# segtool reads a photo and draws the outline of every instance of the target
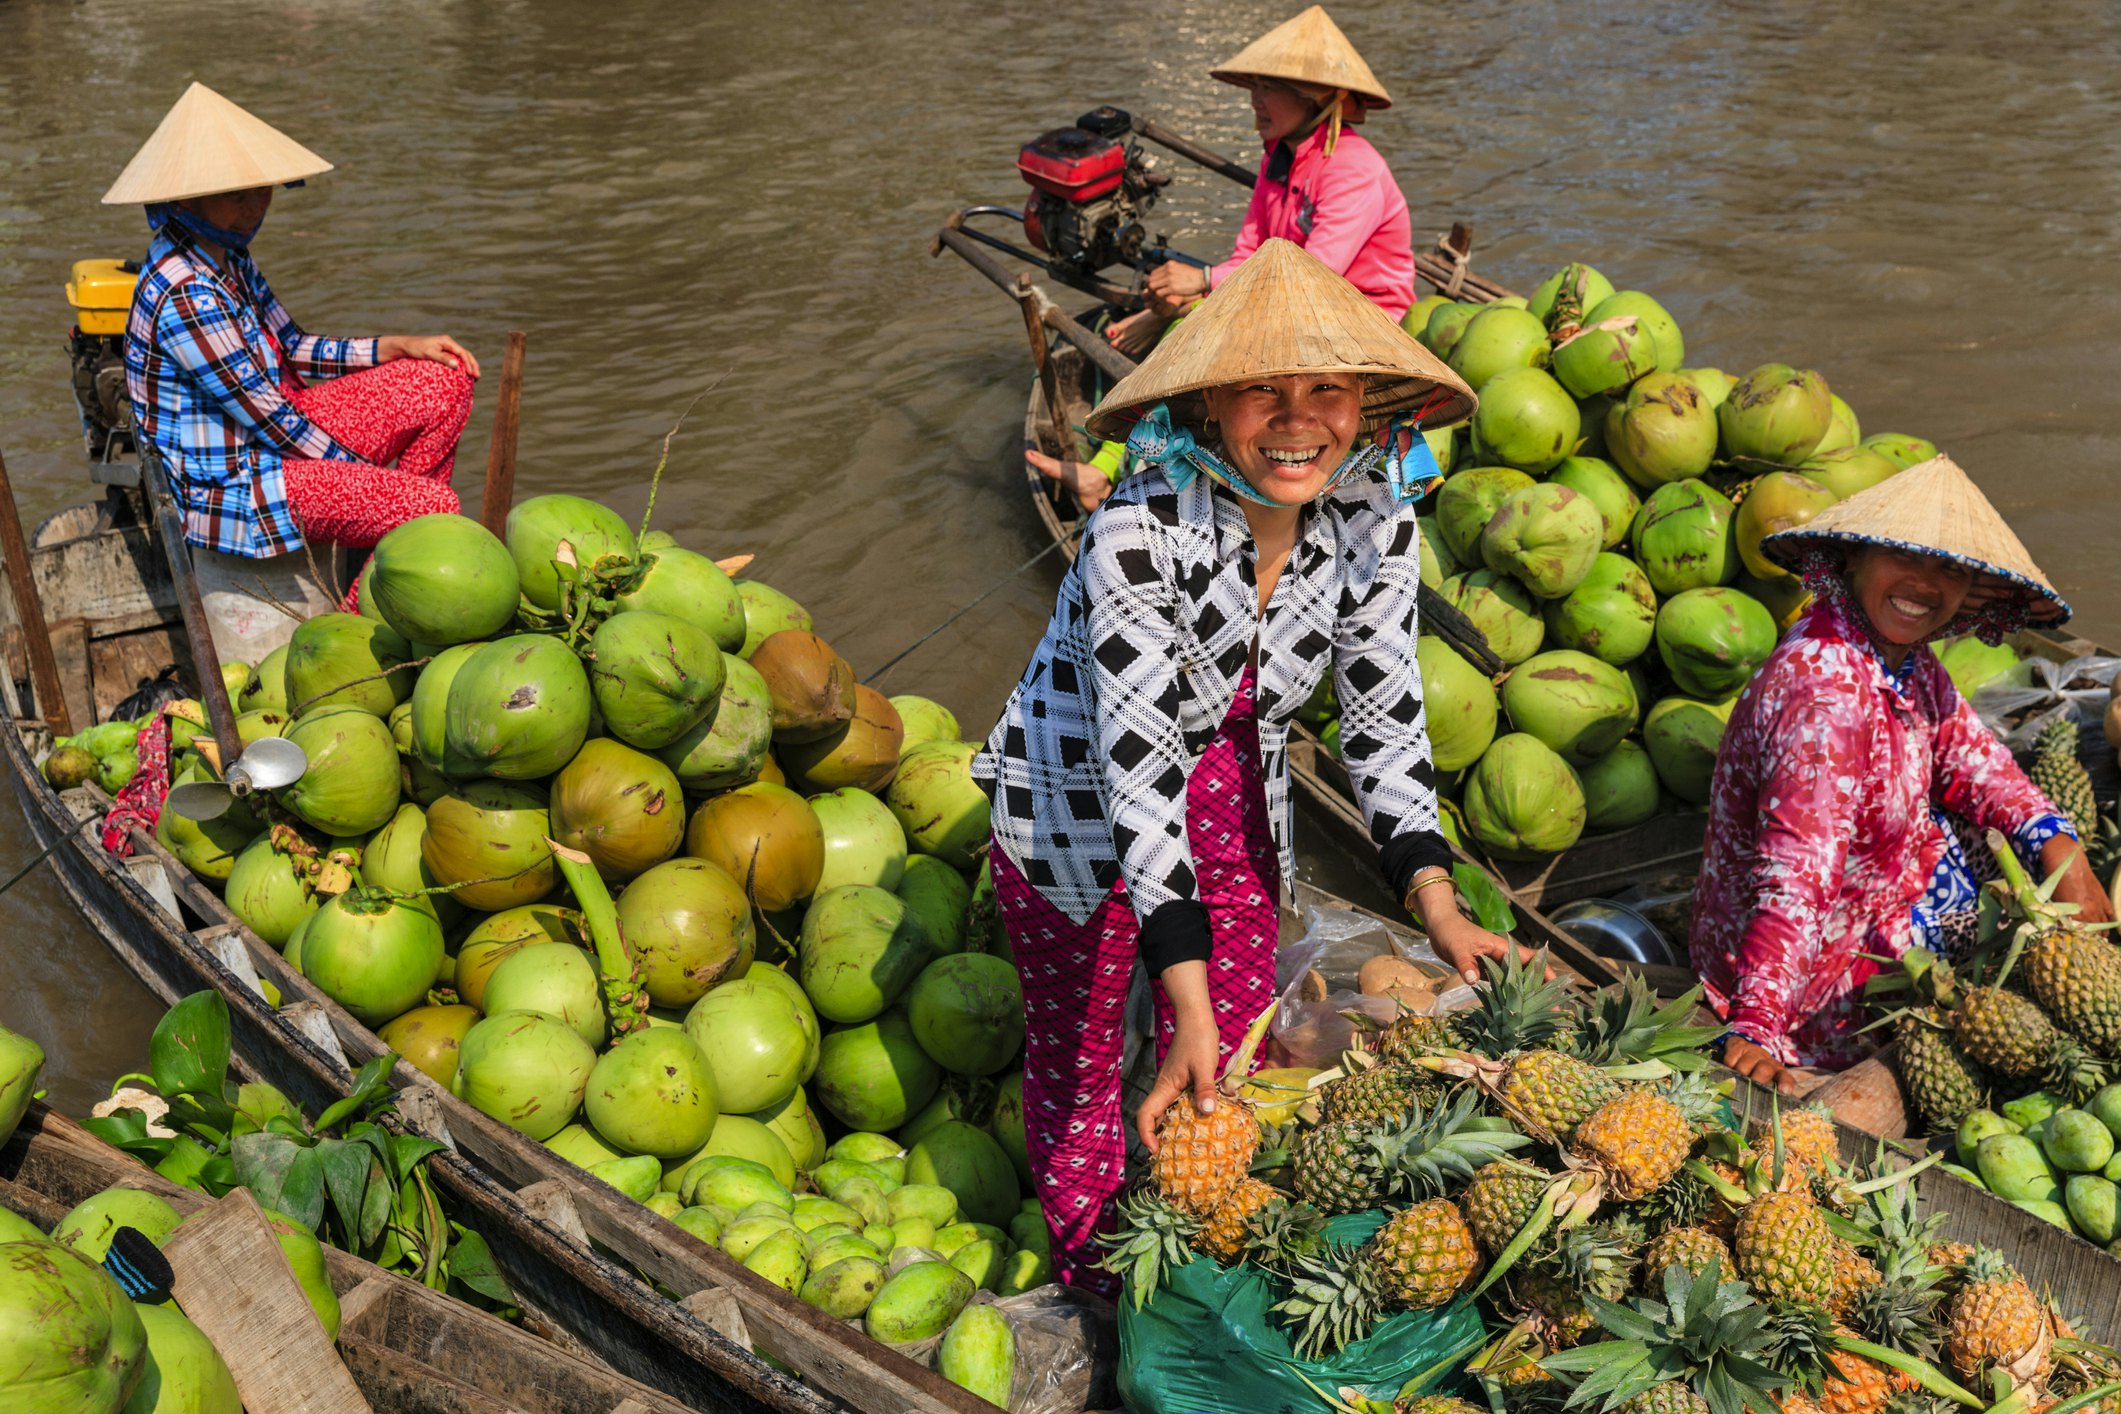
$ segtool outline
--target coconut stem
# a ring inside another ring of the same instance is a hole
[[[642,986],[638,964],[624,940],[615,905],[602,878],[588,856],[548,838],[556,864],[572,889],[597,955],[609,1026],[614,1036],[624,1036],[646,1026],[649,1001]]]

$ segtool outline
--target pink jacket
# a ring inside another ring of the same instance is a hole
[[[1231,258],[1211,268],[1211,288],[1221,285],[1266,239],[1279,237],[1296,243],[1351,282],[1396,321],[1414,302],[1415,267],[1408,205],[1383,158],[1363,137],[1344,126],[1331,158],[1323,152],[1326,124],[1320,124],[1285,157],[1280,143],[1264,152],[1258,178]]]
[[[1815,603],[1742,692],[1719,749],[1690,943],[1691,959],[1718,1014],[1787,1065],[1845,1066],[1860,1057],[1860,987],[1879,967],[1858,955],[1900,956],[1910,946],[1910,907],[1922,898],[1946,845],[1932,807],[2008,835],[2054,809],[1960,695],[1930,648],[1916,647],[1904,677],[1896,682],[1845,608],[1824,599]]]

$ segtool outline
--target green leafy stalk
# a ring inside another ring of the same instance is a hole
[[[616,1038],[646,1027],[650,1002],[642,982],[638,961],[625,943],[614,903],[602,878],[588,856],[548,838],[555,862],[573,891],[598,958],[600,977],[610,1030]]]

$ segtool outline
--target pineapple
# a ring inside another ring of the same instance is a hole
[[[2046,1311],[2025,1282],[1994,1249],[1976,1248],[1962,1269],[1960,1289],[1952,1296],[1945,1319],[1946,1357],[1962,1380],[1974,1381],[1987,1369],[2001,1370],[2015,1385],[2042,1380],[2050,1368],[2053,1336]]]
[[[1554,1179],[1552,1175],[1514,1160],[1500,1160],[1481,1167],[1460,1196],[1461,1207],[1483,1251],[1492,1257],[1500,1253],[1516,1237]]]
[[[1831,1112],[1821,1106],[1809,1105],[1778,1114],[1777,1120],[1757,1126],[1752,1136],[1754,1143],[1772,1142],[1773,1124],[1779,1121],[1785,1160],[1808,1180],[1824,1178],[1838,1158],[1838,1140]]]
[[[1184,1265],[1194,1257],[1192,1243],[1200,1228],[1199,1218],[1175,1205],[1152,1187],[1121,1199],[1117,1205],[1120,1222],[1119,1232],[1099,1235],[1108,1249],[1097,1265],[1120,1276],[1136,1310],[1140,1310],[1161,1282],[1165,1267]]]
[[[1849,1334],[1815,1305],[1777,1305],[1768,1316],[1763,1362],[1785,1378],[1790,1391],[1782,1398],[1782,1410],[1803,1409],[1825,1414],[1880,1414],[1894,1392],[1885,1367],[1839,1348],[1839,1340]]]
[[[1477,1117],[1478,1096],[1467,1090],[1449,1105],[1425,1111],[1418,1099],[1411,1100],[1403,1127],[1365,1126],[1349,1120],[1322,1124],[1301,1135],[1292,1154],[1297,1195],[1328,1215],[1371,1209],[1395,1194],[1439,1195],[1448,1182],[1470,1178],[1478,1166],[1531,1142],[1525,1136],[1500,1130],[1469,1128]]]
[[[1707,1227],[1670,1227],[1652,1241],[1644,1252],[1641,1283],[1643,1290],[1654,1295],[1663,1291],[1663,1275],[1666,1269],[1675,1265],[1697,1274],[1715,1261],[1725,1273],[1734,1270],[1732,1255],[1725,1241]]]
[[[1384,1063],[1353,1071],[1324,1087],[1322,1119],[1327,1122],[1352,1121],[1371,1124],[1403,1121],[1413,1099],[1433,1099],[1439,1088],[1432,1073],[1407,1063]]]
[[[1595,1066],[1613,1066],[1660,1060],[1678,1070],[1702,1070],[1708,1065],[1707,1047],[1721,1032],[1721,1027],[1688,1025],[1702,995],[1698,987],[1661,1005],[1639,974],[1629,973],[1621,983],[1605,988],[1592,999],[1582,1027],[1569,1041],[1566,1050]]]
[[[1676,1175],[1689,1156],[1696,1137],[1694,1117],[1666,1093],[1650,1089],[1633,1089],[1620,1095],[1592,1112],[1576,1129],[1569,1151],[1574,1159],[1604,1171],[1608,1191],[1622,1202],[1632,1202],[1657,1189]]]
[[[1453,1015],[1433,1016],[1409,1014],[1398,1018],[1386,1026],[1377,1038],[1376,1055],[1386,1064],[1406,1063],[1421,1055],[1457,1048]]]
[[[1834,1295],[1834,1270],[1830,1232],[1823,1212],[1807,1193],[1773,1191],[1754,1198],[1738,1215],[1733,1243],[1738,1270],[1758,1295],[1767,1300],[1803,1302],[1824,1307]]]
[[[1256,1216],[1270,1203],[1287,1201],[1274,1186],[1247,1176],[1227,1190],[1206,1217],[1194,1239],[1196,1249],[1218,1262],[1227,1265],[1241,1260],[1249,1244],[1248,1238]]]
[[[1688,1385],[1678,1381],[1666,1381],[1652,1385],[1619,1405],[1614,1414],[1710,1414],[1710,1407],[1705,1399]]]
[[[1518,1322],[1553,1351],[1576,1346],[1596,1325],[1596,1320],[1578,1288],[1549,1271],[1535,1269],[1513,1276],[1511,1285],[1518,1309]]]
[[[1828,1357],[1834,1372],[1825,1376],[1817,1403],[1823,1414],[1881,1414],[1895,1392],[1886,1368],[1874,1361],[1844,1350],[1836,1349]]]
[[[1318,1254],[1299,1257],[1290,1280],[1290,1295],[1272,1309],[1291,1318],[1296,1327],[1293,1343],[1298,1354],[1312,1359],[1366,1336],[1381,1316],[1391,1309],[1422,1308],[1444,1305],[1478,1273],[1479,1257],[1471,1231],[1454,1202],[1438,1198],[1423,1201],[1391,1217],[1362,1248],[1329,1246]]]
[[[1568,981],[1562,973],[1547,979],[1545,953],[1538,954],[1530,963],[1522,962],[1513,948],[1503,959],[1483,958],[1484,981],[1479,985],[1475,1005],[1452,1016],[1451,1027],[1459,1048],[1493,1060],[1539,1046],[1573,1029],[1577,1019]]]
[[[1293,1179],[1296,1195],[1325,1214],[1334,1215],[1365,1210],[1381,1204],[1386,1192],[1383,1148],[1390,1142],[1379,1127],[1355,1121],[1323,1122],[1299,1134],[1292,1151]]]
[[[1897,1067],[1904,1091],[1929,1133],[1944,1133],[1955,1129],[1971,1111],[1987,1107],[1994,1082],[1987,1068],[1972,1059],[1955,1043],[1948,1013],[1934,1006],[1903,1011],[1895,1020]]]
[[[1935,1359],[1936,1310],[1943,1297],[1944,1267],[1934,1259],[1933,1239],[1944,1222],[1943,1214],[1920,1215],[1912,1184],[1904,1181],[1871,1190],[1851,1218],[1878,1264],[1878,1279],[1854,1292],[1843,1319],[1864,1339],[1929,1360]],[[1884,1150],[1881,1144],[1879,1169],[1884,1167]]]
[[[1524,1315],[1521,1321],[1551,1350],[1575,1346],[1597,1323],[1585,1299],[1586,1294],[1616,1302],[1630,1290],[1641,1242],[1639,1228],[1617,1223],[1569,1229],[1556,1242],[1550,1269],[1534,1269],[1514,1279],[1513,1288]]]
[[[1158,1129],[1159,1147],[1150,1167],[1156,1188],[1171,1204],[1197,1217],[1205,1217],[1229,1189],[1246,1177],[1259,1145],[1260,1131],[1251,1107],[1242,1101],[1225,1097],[1207,1115],[1200,1114],[1190,1094],[1181,1096],[1166,1113]]]
[[[1489,1414],[1486,1410],[1463,1399],[1450,1396],[1426,1395],[1422,1396],[1408,1396],[1395,1400],[1391,1408],[1392,1414]]]
[[[1960,1278],[1967,1263],[1976,1250],[1972,1244],[1961,1242],[1939,1242],[1931,1245],[1926,1252],[1930,1263],[1941,1271],[1946,1281],[1955,1282]]]
[[[1623,1084],[1587,1062],[1556,1050],[1527,1050],[1500,1062],[1467,1055],[1428,1058],[1422,1064],[1447,1074],[1469,1077],[1529,1134],[1558,1146],[1571,1140],[1577,1127],[1601,1106],[1624,1092]]]
[[[1832,1258],[1832,1294],[1827,1303],[1828,1309],[1839,1319],[1846,1319],[1858,1294],[1882,1280],[1882,1275],[1876,1265],[1852,1245],[1837,1238],[1833,1241]]]
[[[2036,1001],[2067,1031],[2087,1043],[2099,1056],[2121,1056],[2121,954],[2109,941],[2072,925],[2075,907],[2050,902],[2062,870],[2041,887],[2034,886],[2011,848],[1991,838],[1991,848],[2003,873],[2008,896],[2006,924],[2012,925],[2014,948],[2023,947],[2021,974]]]
[[[1244,1241],[1244,1259],[1277,1271],[1286,1272],[1297,1259],[1319,1249],[1324,1241],[1325,1216],[1307,1204],[1279,1195],[1249,1216]]]
[[[2051,723],[2036,739],[2033,761],[2027,772],[2028,778],[2073,825],[2080,840],[2097,838],[2099,819],[2091,781],[2077,754],[2078,731],[2073,715]]]

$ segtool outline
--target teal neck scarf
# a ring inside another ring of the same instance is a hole
[[[1183,489],[1202,473],[1247,501],[1278,509],[1295,509],[1306,503],[1286,503],[1264,495],[1213,451],[1199,444],[1190,429],[1174,422],[1168,404],[1159,403],[1142,416],[1128,436],[1127,449],[1139,462],[1160,464],[1175,488]],[[1320,494],[1325,495],[1350,479],[1366,475],[1382,465],[1392,496],[1403,504],[1419,500],[1443,478],[1434,456],[1419,428],[1419,414],[1399,413],[1390,418],[1378,431],[1369,444],[1350,451]]]

